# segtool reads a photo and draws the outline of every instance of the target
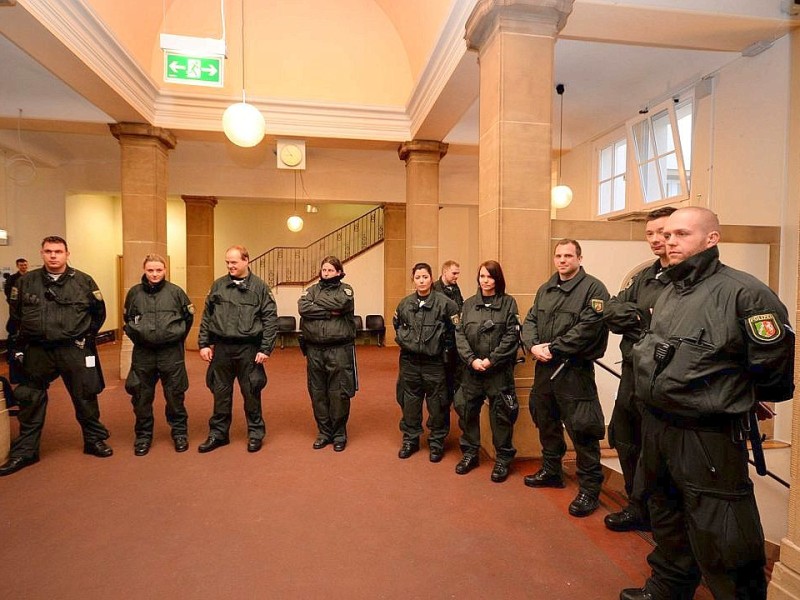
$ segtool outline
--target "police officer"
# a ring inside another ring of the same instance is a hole
[[[354,295],[352,287],[341,281],[345,275],[341,261],[336,256],[327,256],[322,260],[319,276],[319,282],[305,290],[298,300],[304,351],[307,359],[307,384],[318,432],[313,448],[321,449],[332,443],[334,451],[340,452],[345,449],[347,441],[347,423],[349,418],[351,399],[355,394],[357,387],[354,346],[356,331],[354,316]]]
[[[170,426],[175,450],[182,453],[188,449],[187,426],[187,414],[184,404],[185,393],[188,388],[188,379],[184,356],[184,343],[193,322],[194,308],[185,292],[178,286],[166,280],[166,261],[161,255],[150,254],[145,257],[143,264],[144,273],[140,284],[133,286],[127,293],[124,305],[124,330],[134,344],[131,367],[125,386],[132,397],[133,410],[136,418],[135,427],[134,453],[138,456],[146,455],[151,448],[154,427],[153,410],[156,382],[161,379],[166,405],[165,413],[167,421]]]
[[[9,366],[9,377],[11,383],[21,383],[20,364],[12,358],[16,353],[14,342],[19,328],[19,324],[13,315],[10,309],[9,318],[6,325],[6,329],[8,334],[6,350],[7,350],[7,359]],[[17,272],[9,276],[4,283],[4,292],[10,308],[11,302],[11,295],[12,291],[20,277],[27,273],[29,266],[27,259],[19,257],[16,261]]]
[[[444,443],[449,432],[448,405],[446,393],[444,354],[447,347],[454,339],[452,333],[459,320],[459,309],[455,302],[439,292],[432,291],[432,269],[428,263],[417,263],[412,269],[412,279],[416,291],[400,301],[393,319],[397,343],[401,347],[397,388],[397,400],[402,410],[400,429],[403,434],[403,442],[398,454],[399,458],[406,459],[419,450],[419,439],[422,433],[422,402],[426,401],[429,417],[427,423],[430,432],[428,439],[430,461],[436,463],[442,460],[444,453]]]
[[[649,266],[635,276],[627,287],[609,300],[604,309],[603,319],[611,332],[622,335],[620,346],[622,357],[621,377],[608,431],[609,445],[617,450],[629,503],[623,510],[607,515],[604,520],[606,527],[613,531],[649,530],[646,504],[634,497],[634,479],[641,449],[641,406],[634,393],[634,377],[632,365],[632,348],[649,326],[653,306],[667,284],[662,275],[668,264],[663,232],[667,219],[676,209],[671,207],[662,207],[647,214],[645,225],[645,235],[652,251],[658,258]]]
[[[489,414],[496,460],[491,476],[492,481],[499,483],[507,479],[510,465],[516,453],[512,440],[513,428],[517,418],[519,407],[515,391],[514,372],[519,334],[518,308],[514,297],[505,293],[506,284],[501,265],[492,259],[480,265],[477,278],[479,286],[477,294],[465,300],[459,325],[456,330],[456,343],[459,355],[465,364],[463,380],[454,402],[462,433],[460,440],[463,457],[456,466],[456,474],[464,475],[479,465],[478,453],[480,446],[480,411],[486,397],[489,401]]]
[[[641,472],[649,502],[652,531],[657,545],[647,559],[653,571],[644,588],[622,590],[621,600],[691,599],[702,575],[715,598],[766,598],[764,536],[748,470],[747,431],[755,402],[789,400],[793,392],[794,338],[785,306],[768,287],[750,275],[721,264],[717,244],[720,238],[718,218],[706,208],[681,208],[669,217],[664,231],[670,268],[664,275],[671,284],[655,303],[650,328],[633,350],[636,392],[643,401]]]
[[[17,351],[21,356],[25,381],[16,388],[15,395],[19,405],[20,435],[13,441],[9,460],[0,467],[0,476],[9,475],[38,461],[41,432],[44,424],[48,398],[47,391],[51,382],[58,376],[62,378],[75,408],[76,417],[81,427],[84,441],[84,453],[103,458],[111,456],[114,451],[105,443],[110,434],[99,419],[98,395],[104,387],[94,339],[105,320],[106,312],[102,295],[93,279],[88,275],[67,265],[69,253],[66,241],[59,236],[49,236],[43,239],[40,253],[45,267],[30,272],[18,280],[10,295],[12,313],[19,324],[19,333],[16,343]]]
[[[209,363],[206,382],[214,397],[214,410],[209,422],[210,431],[207,439],[197,448],[202,454],[229,444],[229,431],[232,418],[233,381],[237,379],[243,396],[248,432],[247,452],[258,452],[262,447],[266,429],[262,414],[261,392],[268,383],[264,365],[274,347],[278,332],[276,303],[267,284],[249,270],[249,252],[242,246],[232,246],[226,251],[225,260],[228,273],[214,282],[206,300],[198,338],[201,358]]]
[[[603,283],[585,272],[581,264],[582,257],[580,244],[576,240],[562,239],[555,245],[554,258],[556,273],[539,288],[532,306],[523,324],[522,341],[536,361],[533,386],[530,395],[529,407],[533,421],[538,429],[543,455],[543,466],[537,473],[525,477],[524,484],[530,487],[563,487],[562,459],[567,449],[563,431],[565,427],[575,447],[579,493],[569,506],[569,514],[583,518],[595,511],[599,504],[599,494],[603,480],[599,442],[604,436],[604,421],[595,383],[593,361],[604,354],[608,339],[608,331],[602,320],[604,305],[610,296]]]
[[[453,399],[462,379],[464,366],[458,355],[453,339],[448,341],[444,356],[445,366],[447,410],[445,414],[448,430],[450,423],[450,413],[449,408],[453,403]],[[460,275],[460,264],[452,259],[442,263],[441,275],[433,285],[433,290],[443,294],[456,303],[459,313],[464,305],[464,300],[457,282]]]

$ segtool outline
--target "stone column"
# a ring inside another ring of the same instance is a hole
[[[798,466],[800,459],[800,408],[795,404],[792,411],[791,460],[788,520],[788,535],[781,541],[779,562],[775,563],[768,589],[768,599],[773,600],[800,600],[800,480],[798,476]],[[800,32],[792,30],[791,35],[791,70],[789,124],[787,154],[787,196],[784,202],[796,205],[800,197],[800,127],[800,49]],[[795,342],[795,383],[800,372],[800,335]],[[797,324],[800,317],[800,298],[798,298],[793,323]],[[800,284],[800,270],[796,279]],[[797,393],[793,402],[797,402]]]
[[[407,223],[406,212],[406,206],[401,204],[386,204],[384,208],[384,319],[387,329],[385,340],[386,345],[396,345],[394,339],[394,330],[391,323],[391,319],[400,300],[409,293],[409,275],[406,266],[406,227]]]
[[[572,9],[573,0],[479,0],[466,24],[466,40],[469,48],[479,52],[480,81],[479,154],[479,260],[496,259],[502,264],[509,293],[516,298],[522,319],[532,304],[536,289],[552,274],[550,201],[552,154],[552,106],[554,95],[553,65],[555,39]],[[521,408],[515,434],[518,456],[534,456],[540,453],[538,438],[527,414],[527,391],[531,383],[532,373],[529,360],[517,373],[517,384]],[[488,436],[482,446],[493,453]]]
[[[187,293],[195,308],[195,317],[192,329],[186,341],[186,349],[198,350],[198,333],[206,296],[214,280],[214,208],[217,204],[217,199],[212,196],[200,196],[182,195],[186,208],[186,231]]]
[[[139,282],[142,272],[142,262],[147,253],[157,253],[167,257],[167,221],[166,198],[168,171],[168,151],[176,146],[176,137],[169,130],[141,123],[119,123],[110,125],[111,132],[119,141],[121,148],[122,233],[123,245],[122,274],[122,298],[132,286]],[[132,350],[132,343],[123,335],[120,353],[120,377],[125,378],[129,370]]]
[[[439,183],[439,162],[447,153],[448,145],[438,141],[414,140],[402,144],[398,149],[398,155],[406,164],[406,271],[419,262],[427,262],[432,266],[434,274],[438,271]]]

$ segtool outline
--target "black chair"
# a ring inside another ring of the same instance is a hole
[[[362,317],[359,315],[354,315],[353,319],[355,324],[356,332],[357,335],[363,331],[364,330],[363,321]]]
[[[378,347],[383,345],[383,341],[386,331],[384,320],[382,315],[367,315],[365,319],[365,328],[368,332],[377,334]]]
[[[278,316],[278,331],[280,338],[280,348],[284,350],[285,344],[285,336],[288,334],[293,336],[297,333],[296,324],[296,318],[293,316]]]

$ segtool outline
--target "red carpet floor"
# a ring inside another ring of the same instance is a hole
[[[196,446],[205,439],[212,398],[204,385],[205,366],[196,352],[188,354],[191,385],[187,401],[190,417],[190,452],[174,453],[158,393],[155,444],[146,457],[133,456],[133,414],[121,381],[116,380],[119,345],[103,345],[101,355],[109,384],[101,397],[102,419],[112,434],[113,458],[101,459],[83,455],[80,433],[62,383],[53,384],[39,464],[0,480],[0,599],[323,598],[339,599],[454,598],[615,599],[621,588],[641,585],[647,575],[648,542],[637,535],[608,533],[601,522],[609,506],[582,520],[567,516],[567,506],[577,491],[573,481],[563,490],[530,490],[521,479],[538,468],[534,461],[517,461],[507,483],[490,482],[491,460],[464,477],[453,473],[459,457],[456,430],[451,434],[443,463],[429,463],[426,448],[407,461],[397,459],[399,409],[394,399],[397,353],[396,348],[358,347],[361,390],[353,400],[348,447],[344,453],[310,448],[316,433],[305,385],[305,363],[297,348],[277,349],[267,364],[269,383],[263,397],[268,436],[262,452],[248,455],[240,396],[236,398],[232,444],[206,455],[197,454]]]

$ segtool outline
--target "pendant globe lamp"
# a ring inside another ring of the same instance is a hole
[[[265,119],[256,107],[246,102],[245,85],[245,42],[244,31],[245,23],[244,0],[240,3],[242,7],[241,13],[242,23],[241,35],[242,49],[242,102],[230,105],[223,114],[223,129],[228,139],[233,143],[242,147],[252,147],[261,142],[265,135]]]
[[[562,184],[561,178],[562,174],[562,158],[563,150],[562,146],[563,138],[563,96],[565,89],[564,84],[556,84],[556,91],[560,98],[559,152],[558,157],[558,170],[557,185],[551,189],[551,205],[553,208],[560,209],[567,207],[571,202],[573,198],[573,193],[570,187]]]
[[[298,171],[294,171],[294,207],[292,215],[287,220],[287,228],[292,232],[296,233],[302,230],[304,223],[303,219],[299,215],[297,209],[297,183]]]

